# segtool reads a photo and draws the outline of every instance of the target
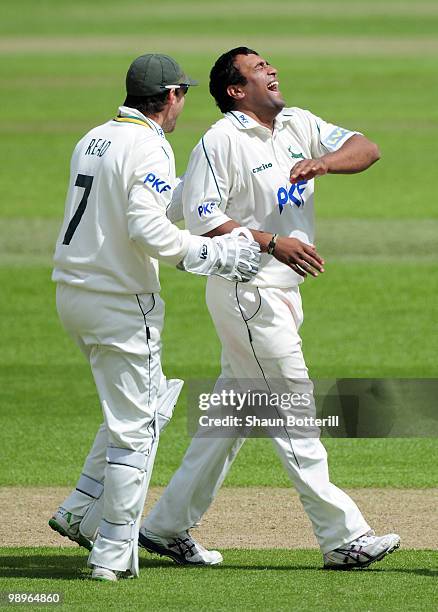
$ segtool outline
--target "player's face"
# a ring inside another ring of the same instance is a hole
[[[185,101],[185,94],[187,90],[179,89],[171,90],[169,97],[169,108],[168,113],[165,119],[164,119],[162,127],[164,132],[168,133],[173,131],[175,129],[176,123],[178,117],[181,113],[184,107]]]
[[[264,111],[268,111],[276,114],[284,108],[285,103],[279,88],[278,74],[277,69],[268,63],[268,62],[258,55],[251,54],[249,55],[237,55],[234,61],[234,65],[247,80],[247,84],[235,86],[242,91],[237,92],[242,98],[234,96],[238,105],[253,111],[256,114]]]

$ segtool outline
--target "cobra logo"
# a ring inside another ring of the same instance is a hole
[[[279,208],[280,215],[282,213],[285,205],[289,202],[291,205],[294,204],[298,207],[304,205],[304,201],[303,194],[307,185],[308,181],[301,181],[291,185],[289,189],[287,189],[284,187],[280,187],[277,192],[277,201]]]

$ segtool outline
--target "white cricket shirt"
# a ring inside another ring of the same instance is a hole
[[[291,167],[301,159],[318,158],[329,152],[335,151],[356,133],[326,122],[308,111],[294,107],[284,109],[275,119],[273,132],[243,113],[235,111],[229,112],[209,129],[193,151],[184,177],[183,200],[184,215],[187,227],[191,233],[202,235],[232,219],[246,227],[297,238],[310,245],[314,240],[314,180],[304,181],[291,186],[289,179]],[[251,283],[261,287],[290,287],[299,284],[304,279],[269,254],[262,254],[260,270]]]
[[[65,206],[65,215],[55,250],[53,280],[95,291],[122,293],[150,293],[160,291],[157,258],[175,265],[181,261],[187,253],[190,236],[188,231],[177,228],[166,216],[166,208],[170,202],[175,183],[175,167],[173,151],[160,126],[135,109],[121,106],[118,117],[89,131],[75,147],[71,162],[69,186]]]

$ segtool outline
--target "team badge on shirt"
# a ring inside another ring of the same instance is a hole
[[[288,149],[290,156],[293,159],[305,159],[303,154],[301,152],[297,153],[296,153],[293,151],[291,146],[289,146]]]
[[[334,148],[338,146],[340,142],[342,142],[348,134],[352,134],[350,131],[340,127],[335,126],[335,129],[323,140],[323,144],[330,148]]]

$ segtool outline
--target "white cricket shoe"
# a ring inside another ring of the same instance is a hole
[[[116,582],[120,578],[125,578],[129,579],[134,578],[132,574],[129,570],[123,571],[113,570],[100,566],[95,565],[92,572],[91,579],[106,582]]]
[[[99,566],[94,566],[91,577],[92,579],[101,581],[106,582],[116,582],[118,579],[118,572]]]
[[[82,517],[71,513],[62,507],[59,507],[47,524],[54,530],[58,532],[61,536],[66,537],[90,551],[94,543],[80,533],[79,527]]]
[[[396,534],[388,534],[380,537],[374,535],[374,531],[371,531],[351,542],[323,555],[325,569],[346,570],[357,568],[366,568],[372,563],[379,561],[400,547],[400,537]]]
[[[177,563],[187,565],[215,565],[221,563],[223,559],[222,555],[217,551],[213,550],[211,551],[207,550],[201,545],[186,531],[179,533],[172,537],[166,537],[160,536],[142,527],[140,530],[138,541],[140,547],[144,548],[150,552],[169,557]]]

